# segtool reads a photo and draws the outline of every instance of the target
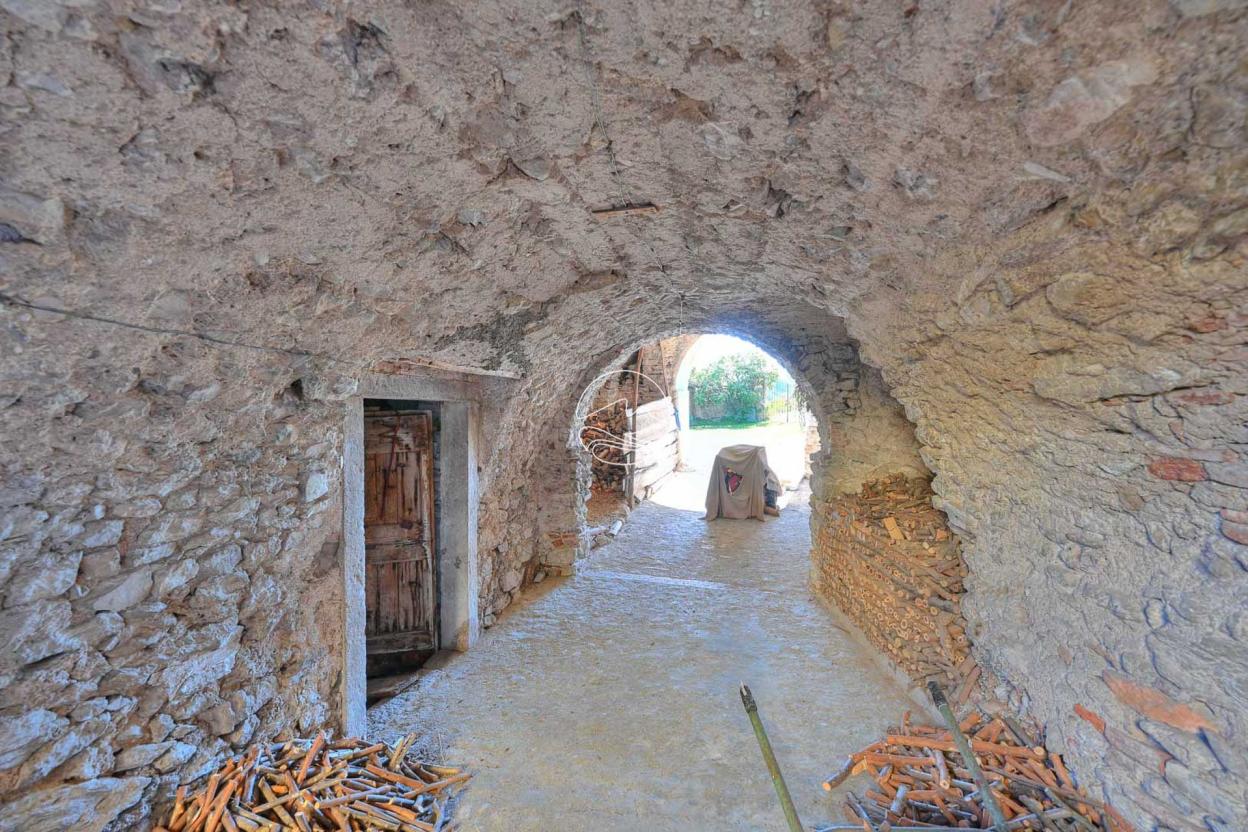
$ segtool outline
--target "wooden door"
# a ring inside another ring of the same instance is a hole
[[[365,493],[366,635],[370,671],[390,665],[403,658],[399,654],[437,649],[437,629],[433,473],[433,425],[431,411],[365,414]]]

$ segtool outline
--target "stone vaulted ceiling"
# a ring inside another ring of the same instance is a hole
[[[253,333],[261,343],[343,355],[333,340],[366,324],[389,337],[355,340],[352,351],[444,354],[469,364],[523,365],[514,340],[554,316],[566,322],[670,310],[683,294],[691,316],[767,296],[797,299],[841,314],[874,297],[896,308],[918,292],[952,292],[968,275],[933,268],[940,253],[986,244],[1055,210],[1069,212],[1106,187],[1127,188],[1144,172],[1177,163],[1166,155],[1195,130],[1211,148],[1225,139],[1227,102],[1184,95],[1157,81],[1218,64],[1216,42],[1179,39],[1185,4],[992,3],[428,3],[47,5],[15,2],[5,69],[13,76],[5,102],[11,113],[5,182],[42,205],[34,234],[69,243],[42,261],[41,277],[22,287],[23,297],[173,328]],[[659,213],[600,219],[590,211],[632,202],[657,204]]]

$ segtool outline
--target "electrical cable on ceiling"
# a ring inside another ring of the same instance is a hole
[[[586,33],[586,13],[584,0],[578,0],[576,13],[578,38],[590,92],[593,111],[593,124],[590,132],[596,127],[604,140],[611,174],[615,182],[623,208],[636,204],[620,170],[603,112],[601,93],[597,80],[596,62],[593,58]]]
[[[587,16],[585,0],[577,0],[576,12],[578,37],[591,98],[593,122],[591,132],[595,129],[600,133],[604,142],[611,176],[617,191],[617,197],[624,208],[638,205],[621,170],[605,116],[601,91],[598,80],[597,62],[590,46],[586,23]],[[637,237],[649,252],[654,264],[670,285],[671,273],[667,265],[643,233]],[[664,294],[676,297],[679,303],[679,333],[684,333],[684,295],[664,286]]]

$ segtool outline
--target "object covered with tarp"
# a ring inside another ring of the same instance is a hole
[[[712,469],[706,500],[706,520],[721,518],[740,519],[755,518],[763,521],[768,503],[768,491],[777,494],[782,490],[779,480],[769,467],[765,447],[751,445],[733,445],[721,449],[716,456]]]

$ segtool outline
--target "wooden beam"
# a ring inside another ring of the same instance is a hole
[[[633,204],[610,206],[598,209],[591,209],[591,213],[599,219],[603,219],[621,215],[655,214],[660,211],[660,207],[651,202]]]
[[[523,373],[500,369],[490,369],[466,366],[424,357],[405,358],[385,360],[379,362],[372,368],[372,372],[385,375],[405,375],[424,369],[431,369],[471,375],[477,375],[516,379],[523,379]]]

